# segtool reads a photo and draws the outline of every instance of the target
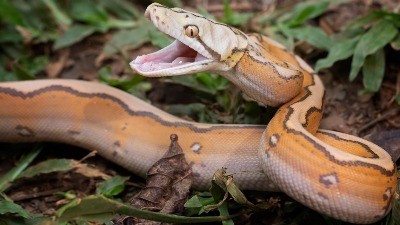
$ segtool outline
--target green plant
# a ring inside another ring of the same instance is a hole
[[[339,33],[332,37],[333,44],[329,50],[327,58],[319,60],[316,65],[316,71],[329,67],[338,61],[352,56],[352,60],[351,69],[349,77],[351,81],[355,79],[362,67],[364,90],[360,94],[377,92],[380,88],[385,72],[385,58],[384,47],[390,44],[395,50],[400,50],[399,46],[400,42],[399,34],[400,22],[400,14],[380,10],[371,12],[364,16],[352,22]],[[365,32],[365,27],[369,28]]]
[[[317,2],[306,2],[298,4],[291,10],[287,12],[278,11],[270,15],[261,18],[260,21],[263,25],[269,24],[268,34],[282,42],[292,50],[294,47],[294,39],[305,41],[317,48],[327,51],[328,54],[326,58],[318,60],[315,67],[317,72],[328,67],[332,66],[335,62],[352,57],[351,69],[348,80],[353,81],[361,70],[363,75],[363,82],[365,89],[359,92],[361,94],[377,92],[380,88],[385,71],[385,59],[384,48],[389,45],[396,50],[400,50],[400,37],[399,33],[400,23],[400,14],[381,10],[373,11],[353,21],[338,33],[328,37],[325,32],[318,27],[308,25],[305,21],[320,16],[327,9],[330,4],[340,4],[345,1],[338,1],[329,0]],[[397,94],[397,102],[400,103],[399,98]]]

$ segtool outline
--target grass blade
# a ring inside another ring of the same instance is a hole
[[[122,49],[126,50],[129,49],[135,49],[139,47],[145,43],[150,41],[149,33],[147,28],[145,28],[146,24],[143,24],[135,28],[127,30],[122,30],[115,33],[111,40],[107,42],[103,50],[103,53],[108,54],[113,54],[121,50]]]
[[[0,178],[0,192],[4,192],[10,185],[10,183],[20,175],[29,165],[36,157],[40,152],[42,149],[42,147],[35,147],[35,148],[22,158],[21,162],[14,168]]]
[[[295,28],[290,30],[291,36],[303,41],[305,41],[318,48],[327,50],[331,48],[332,44],[332,42],[330,39],[322,29],[316,27],[310,26],[303,26],[301,27]]]
[[[72,20],[63,12],[54,0],[42,0],[42,1],[50,10],[56,20],[60,25],[69,26],[72,24]]]
[[[351,68],[350,77],[349,76],[350,81],[354,80],[358,74],[363,64],[366,57],[374,53],[385,46],[387,44],[397,35],[398,29],[390,22],[385,20],[381,20],[363,35],[362,36],[355,49],[352,62]]]
[[[316,64],[315,69],[317,72],[321,70],[322,69],[330,67],[336,62],[345,59],[349,57],[353,54],[355,48],[361,36],[357,36],[354,38],[343,41],[341,41],[337,43],[332,46],[331,47],[327,57],[323,59],[318,60]]]
[[[385,70],[385,53],[383,49],[380,49],[375,53],[366,57],[363,67],[363,83],[365,87],[366,88],[359,93],[362,94],[377,92],[380,88],[384,76]]]
[[[68,171],[74,168],[75,164],[73,160],[67,159],[48,159],[50,160],[43,161],[28,168],[17,177],[18,179],[23,178],[28,178],[36,176],[40,174],[46,174],[54,172],[63,171]]]
[[[305,21],[316,17],[323,13],[327,8],[330,4],[329,1],[323,1],[319,2],[309,2],[301,3],[297,5],[289,12],[285,14],[281,17],[281,19],[286,20],[288,20],[289,24],[289,26],[297,26],[301,24]]]
[[[28,212],[19,205],[14,203],[14,202],[6,200],[0,200],[0,215],[2,214],[13,213],[17,214],[22,217],[25,218],[31,218],[31,217]]]
[[[126,205],[122,203],[100,196],[89,196],[72,204],[68,206],[64,207],[57,212],[57,218],[59,223],[72,220],[85,218],[89,216],[93,218],[94,217],[100,218],[106,216],[111,214],[109,213],[118,213],[122,214],[155,221],[174,223],[196,223],[211,222],[222,221],[230,219],[238,215],[224,216],[216,216],[194,217],[188,217],[149,211],[137,209]]]
[[[53,48],[55,50],[72,45],[72,44],[76,43],[95,32],[96,30],[97,29],[92,26],[84,25],[74,25],[70,27],[70,29],[65,32],[55,43]]]
[[[366,26],[366,25],[370,24],[375,21],[382,18],[384,14],[380,11],[373,11],[375,12],[371,12],[349,23],[344,29],[346,30],[350,30],[355,29]]]
[[[4,0],[0,0],[0,17],[1,19],[6,21],[9,22],[14,25],[25,26],[25,22],[23,17],[22,15],[15,7],[12,3],[12,1]]]

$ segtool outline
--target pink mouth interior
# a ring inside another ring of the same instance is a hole
[[[189,64],[196,62],[200,62],[208,59],[202,55],[179,41],[175,40],[172,44],[158,51],[147,55],[139,56],[133,61],[129,64],[139,72],[152,72],[164,69],[177,67]]]

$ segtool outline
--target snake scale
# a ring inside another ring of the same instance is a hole
[[[264,171],[264,173],[240,173],[234,176],[236,183],[243,189],[270,191],[282,191],[294,199],[315,210],[340,220],[358,223],[372,223],[384,217],[391,209],[391,200],[396,188],[396,167],[390,155],[384,150],[374,144],[360,138],[337,132],[317,129],[323,112],[324,87],[319,78],[304,61],[275,41],[258,34],[246,34],[235,28],[178,8],[170,8],[154,3],[147,8],[145,15],[159,30],[175,39],[171,45],[154,53],[140,56],[129,64],[136,72],[148,77],[171,76],[208,71],[220,74],[228,79],[243,91],[246,96],[262,105],[281,106],[268,125],[206,124],[185,121],[164,112],[126,93],[101,84],[72,80],[44,80],[0,83],[0,142],[26,142],[53,141],[79,146],[89,150],[97,150],[99,154],[143,177],[151,165],[161,157],[168,148],[170,133],[178,135],[187,160],[192,166],[194,177],[194,189],[206,189],[214,172],[224,166],[230,171]]]

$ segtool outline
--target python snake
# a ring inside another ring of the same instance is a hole
[[[189,122],[170,115],[126,93],[101,84],[72,80],[44,80],[0,83],[0,142],[27,142],[50,141],[66,143],[97,151],[104,157],[141,176],[168,150],[170,133],[177,133],[187,160],[192,166],[194,177],[194,189],[206,189],[214,172],[224,166],[230,171],[264,171],[264,173],[240,173],[235,175],[235,182],[243,189],[271,191],[282,191],[294,199],[315,210],[341,220],[357,223],[372,223],[384,217],[391,208],[391,200],[396,188],[396,167],[390,155],[378,146],[360,138],[337,132],[318,129],[323,110],[324,88],[319,78],[304,61],[273,40],[257,34],[245,34],[240,30],[193,13],[177,8],[170,9],[154,2],[147,9],[145,15],[159,30],[176,39],[171,45],[157,52],[139,57],[130,64],[135,71],[146,76],[170,76],[207,71],[221,74],[241,89],[247,97],[263,105],[281,106],[268,125],[220,125]]]

